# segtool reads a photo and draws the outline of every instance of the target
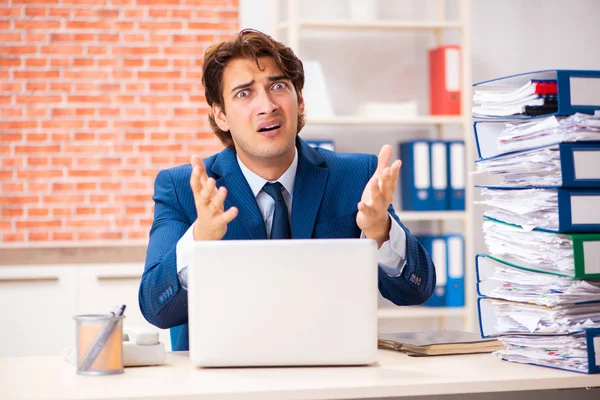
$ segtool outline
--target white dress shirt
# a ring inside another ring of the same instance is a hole
[[[293,192],[298,161],[298,153],[296,149],[293,161],[289,168],[276,181],[269,181],[252,172],[237,158],[239,166],[255,197],[265,223],[267,237],[270,237],[271,228],[275,205],[275,200],[261,189],[268,182],[279,182],[283,187],[282,193],[288,209],[288,215],[291,215]],[[401,274],[406,262],[405,257],[406,234],[396,221],[391,217],[390,239],[382,244],[377,253],[379,266],[391,277],[396,277]],[[193,232],[194,223],[177,243],[176,252],[177,271],[182,287],[187,288],[187,269],[190,257],[190,248],[194,241]],[[361,231],[361,239],[366,237]]]

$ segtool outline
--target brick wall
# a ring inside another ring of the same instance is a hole
[[[201,83],[201,65],[204,49],[214,41],[230,37],[238,30],[238,0],[0,0],[0,246],[22,243],[43,244],[65,241],[146,241],[152,218],[152,184],[159,169],[189,162],[190,154],[209,155],[222,148],[208,127],[206,106]]]

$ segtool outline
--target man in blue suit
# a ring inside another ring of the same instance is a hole
[[[435,286],[435,271],[430,256],[397,217],[391,204],[401,163],[398,159],[390,165],[392,146],[384,145],[378,157],[364,154],[340,154],[311,147],[297,136],[304,125],[304,105],[302,94],[304,75],[302,64],[290,49],[268,36],[254,30],[243,30],[233,40],[212,46],[205,54],[202,77],[206,98],[212,112],[208,119],[212,128],[225,146],[225,150],[204,160],[193,156],[190,164],[162,171],[156,177],[154,194],[155,212],[139,295],[140,306],[146,320],[161,328],[174,328],[173,350],[188,350],[187,272],[190,244],[197,240],[340,238],[369,238],[378,242],[379,283],[380,294],[398,305],[422,304],[430,297]]]

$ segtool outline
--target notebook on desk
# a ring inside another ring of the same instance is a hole
[[[377,253],[375,241],[360,239],[263,240],[195,242],[192,263],[188,269],[188,290],[190,357],[195,365],[206,367],[331,365],[357,365],[374,363],[377,350]]]
[[[483,353],[490,353],[503,348],[502,344],[497,340],[492,338],[483,338],[478,334],[469,332],[450,330],[436,330],[432,331],[410,332],[380,334],[378,337],[378,344],[380,348],[401,351],[413,356],[447,355],[458,354]]]

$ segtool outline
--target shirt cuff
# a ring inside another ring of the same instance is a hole
[[[194,242],[194,238],[193,233],[194,223],[190,227],[182,237],[177,243],[176,248],[176,260],[178,277],[182,287],[187,291],[187,269],[191,255],[191,250]]]
[[[378,264],[389,277],[397,277],[401,275],[406,263],[406,234],[395,219],[390,214],[391,224],[388,241],[384,242],[378,250],[377,254]],[[366,238],[363,231],[361,233],[361,238]]]

